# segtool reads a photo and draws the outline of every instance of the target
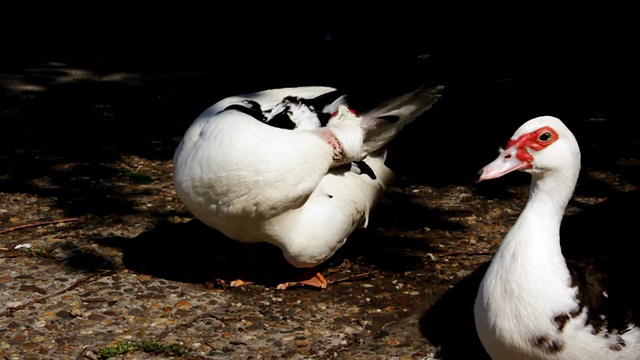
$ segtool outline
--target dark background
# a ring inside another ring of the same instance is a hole
[[[14,90],[6,81],[2,83],[1,147],[6,151],[25,146],[63,153],[67,156],[95,155],[116,157],[123,152],[133,152],[148,157],[171,158],[177,139],[199,113],[222,97],[276,87],[314,85],[336,86],[373,102],[423,84],[446,86],[440,102],[394,142],[390,162],[404,175],[429,182],[469,182],[475,169],[486,162],[522,122],[538,115],[553,115],[565,120],[578,137],[587,163],[603,164],[637,151],[636,119],[638,26],[631,9],[595,4],[590,7],[570,8],[532,6],[515,9],[500,7],[436,6],[432,3],[417,4],[385,3],[347,8],[346,4],[302,3],[237,4],[223,7],[215,3],[195,6],[171,4],[136,7],[105,3],[88,6],[3,6],[1,70],[46,89],[35,93]],[[61,84],[54,81],[62,72],[32,69],[57,62],[58,69],[85,69],[96,78],[118,72],[141,75],[137,84],[126,80],[106,83],[87,80]],[[16,99],[32,102],[17,114],[11,111]],[[106,105],[118,115],[109,119],[94,109]]]

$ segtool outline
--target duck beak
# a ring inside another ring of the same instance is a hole
[[[512,146],[507,149],[501,149],[498,157],[493,161],[477,172],[476,183],[485,180],[494,179],[502,176],[508,173],[518,170],[526,169],[531,167],[531,163],[528,161],[520,160],[517,155],[518,146]]]

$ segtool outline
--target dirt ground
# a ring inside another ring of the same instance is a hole
[[[17,54],[0,67],[0,355],[5,359],[96,359],[118,356],[130,359],[306,358],[323,359],[488,359],[475,334],[471,308],[484,267],[527,200],[528,177],[521,173],[490,182],[473,183],[475,172],[496,156],[496,151],[522,122],[538,115],[557,115],[574,131],[583,151],[583,170],[569,211],[568,230],[581,228],[584,233],[603,237],[624,232],[637,216],[640,150],[637,133],[626,128],[638,115],[629,102],[630,96],[612,86],[619,73],[599,72],[584,80],[578,70],[548,75],[492,64],[500,55],[470,67],[452,58],[461,54],[441,45],[425,60],[405,68],[397,65],[416,55],[408,50],[392,62],[388,57],[359,69],[356,57],[339,59],[352,38],[330,40],[324,37],[302,49],[302,56],[316,55],[312,64],[287,63],[282,57],[272,70],[241,56],[222,59],[191,61],[168,56],[173,51],[195,50],[172,41],[174,49],[112,52],[115,47],[80,51],[52,46],[42,53]],[[244,247],[194,220],[176,196],[172,186],[172,155],[183,133],[199,113],[222,97],[273,87],[308,85],[326,85],[352,88],[374,98],[423,82],[446,85],[442,100],[392,142],[388,163],[398,176],[395,185],[372,215],[369,228],[358,231],[321,269],[331,284],[323,291],[299,287],[279,292],[273,286],[288,268],[270,246],[261,247],[266,275],[259,285],[231,289],[215,279],[229,279],[239,272],[244,260]],[[563,70],[583,53],[579,53],[558,63]],[[595,225],[615,220],[616,230]]]

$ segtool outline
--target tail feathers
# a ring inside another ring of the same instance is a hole
[[[411,122],[417,117],[430,108],[439,98],[444,86],[439,86],[428,88],[423,86],[413,91],[386,101],[379,106],[360,115],[364,132],[364,149],[367,154],[384,146],[396,136],[405,125]]]

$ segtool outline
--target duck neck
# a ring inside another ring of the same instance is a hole
[[[570,282],[570,276],[560,246],[560,227],[564,212],[572,195],[577,177],[564,177],[560,174],[548,174],[544,176],[533,173],[529,199],[525,208],[505,238],[493,261],[496,265],[493,270],[494,274],[500,281],[513,279],[512,283],[527,286],[533,283],[539,283],[541,287],[532,287],[542,289],[546,286],[553,286],[566,287]],[[555,293],[551,290],[548,294]]]
[[[558,173],[556,174],[548,174],[544,175],[534,174],[532,176],[529,199],[525,210],[541,212],[550,211],[552,215],[558,219],[558,227],[567,206],[573,194],[577,179],[577,174],[566,174]],[[530,207],[534,210],[529,210]]]

